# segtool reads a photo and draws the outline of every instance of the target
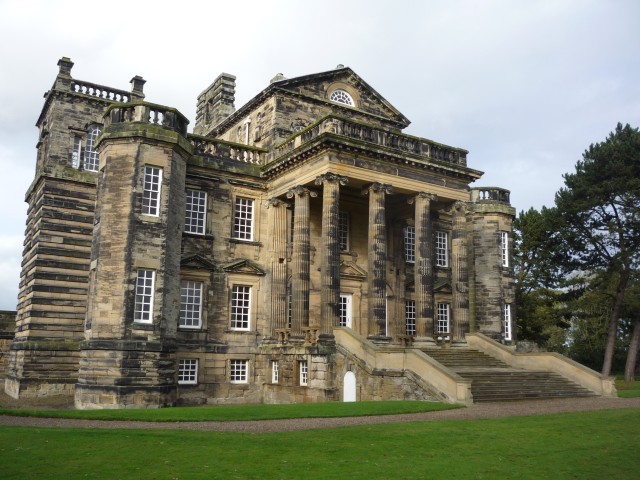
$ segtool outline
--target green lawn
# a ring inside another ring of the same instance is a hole
[[[124,420],[165,422],[186,421],[221,421],[262,420],[292,418],[318,418],[416,413],[459,408],[461,406],[434,402],[410,401],[387,401],[383,402],[335,402],[304,404],[286,404],[274,405],[258,404],[231,406],[177,407],[159,409],[89,410],[30,410],[0,409],[0,414],[56,418],[72,418],[102,420]]]
[[[640,381],[626,382],[619,378],[616,381],[616,387],[619,397],[627,398],[636,397],[640,397]]]
[[[201,478],[250,479],[505,479],[636,479],[640,470],[640,409],[618,410],[481,420],[462,420],[362,426],[280,433],[256,434],[164,430],[70,429],[14,427],[0,427],[0,470],[2,478],[48,478],[55,479],[98,478],[183,479]]]

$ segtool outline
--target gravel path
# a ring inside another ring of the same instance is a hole
[[[436,412],[360,417],[293,419],[257,421],[191,422],[152,422],[106,421],[66,419],[36,418],[0,415],[0,426],[8,425],[67,428],[172,429],[258,433],[292,431],[322,428],[329,428],[354,425],[425,421],[479,419],[518,416],[530,416],[566,412],[626,408],[640,408],[640,398],[619,398],[590,397],[586,398],[573,398],[484,403],[473,405],[467,408]]]

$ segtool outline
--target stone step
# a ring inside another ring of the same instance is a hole
[[[475,402],[523,400],[533,398],[554,398],[594,396],[594,393],[555,373],[543,371],[529,371],[511,367],[505,363],[480,351],[468,348],[451,348],[449,349],[425,349],[424,352],[462,377],[471,381],[471,391]]]

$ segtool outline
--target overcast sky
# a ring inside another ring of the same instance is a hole
[[[553,204],[554,193],[563,185],[562,174],[571,171],[589,144],[603,140],[619,121],[640,127],[640,0],[552,0],[296,1],[130,1],[110,0],[105,2],[0,0],[0,194],[3,208],[0,226],[0,309],[15,309],[26,211],[24,195],[35,171],[37,130],[34,126],[42,106],[43,96],[55,80],[58,59],[66,55],[74,61],[73,78],[128,90],[131,77],[141,74],[146,80],[146,100],[177,108],[194,123],[196,98],[222,71],[236,75],[236,108],[266,87],[274,75],[281,72],[288,78],[328,70],[340,63],[350,67],[413,122],[406,132],[469,150],[468,166],[486,172],[476,186],[499,186],[512,190],[512,203],[519,211]]]

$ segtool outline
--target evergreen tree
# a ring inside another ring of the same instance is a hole
[[[605,376],[610,374],[618,330],[618,324],[622,311],[625,294],[633,271],[637,269],[640,249],[640,134],[637,128],[619,124],[604,142],[593,144],[584,152],[582,160],[577,162],[575,173],[564,175],[565,186],[557,192],[555,202],[559,220],[559,231],[565,242],[567,257],[565,268],[582,270],[586,274],[603,269],[612,277],[617,279],[608,322],[607,337],[602,372]]]

